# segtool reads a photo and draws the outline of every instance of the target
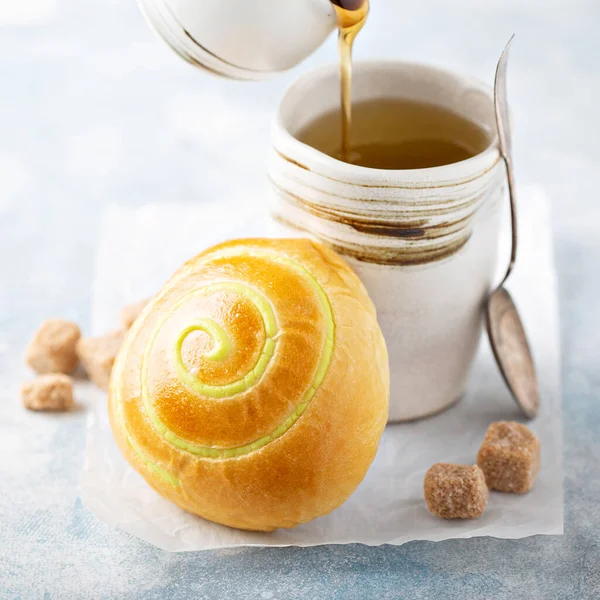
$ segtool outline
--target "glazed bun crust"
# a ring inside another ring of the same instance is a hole
[[[336,253],[308,239],[264,240],[236,240],[216,246],[185,263],[147,306],[128,333],[113,368],[109,394],[109,414],[115,438],[126,459],[156,491],[184,509],[212,521],[237,528],[266,531],[307,522],[340,506],[362,481],[373,459],[388,416],[389,374],[387,351],[373,305],[359,279]]]

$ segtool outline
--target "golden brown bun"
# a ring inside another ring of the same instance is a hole
[[[159,493],[186,510],[218,523],[243,529],[266,531],[307,522],[340,506],[362,481],[373,459],[388,416],[389,374],[387,351],[374,308],[360,280],[337,254],[323,246],[305,239],[267,240],[235,240],[210,249],[184,264],[143,311],[127,335],[112,372],[109,396],[109,412],[115,439],[126,458]]]

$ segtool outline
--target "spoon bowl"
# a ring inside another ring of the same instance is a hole
[[[526,335],[516,307],[508,291],[501,286],[489,297],[486,314],[486,325],[492,349],[504,379],[507,385],[525,416],[530,419],[535,417],[539,408],[539,394],[535,369]]]

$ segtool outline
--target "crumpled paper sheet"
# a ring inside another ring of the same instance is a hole
[[[423,497],[423,476],[430,465],[442,461],[472,464],[487,427],[494,420],[521,418],[500,377],[486,339],[482,340],[466,395],[456,406],[434,417],[412,423],[387,426],[376,458],[363,483],[345,504],[331,514],[291,530],[260,533],[238,531],[189,515],[156,494],[121,456],[112,437],[108,422],[105,396],[99,393],[89,418],[85,464],[81,482],[83,501],[98,517],[162,549],[175,552],[243,546],[272,546],[362,543],[370,545],[401,544],[409,541],[490,536],[501,538],[520,538],[537,534],[561,534],[563,529],[562,450],[559,337],[556,276],[554,269],[548,201],[539,187],[520,189],[520,245],[518,263],[509,286],[521,312],[535,357],[541,389],[542,407],[538,418],[530,425],[542,440],[542,466],[534,491],[524,496],[491,492],[487,509],[480,519],[473,521],[444,521],[429,515]],[[93,326],[97,334],[115,327],[122,305],[154,293],[182,262],[211,244],[234,237],[250,237],[272,233],[260,207],[207,204],[189,205],[158,204],[136,209],[111,207],[106,214],[97,260],[93,300]],[[507,254],[508,231],[504,231],[502,253]]]

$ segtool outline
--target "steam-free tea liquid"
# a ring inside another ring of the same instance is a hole
[[[318,117],[297,134],[299,140],[331,156],[360,166],[383,169],[415,169],[439,166],[458,162],[482,152],[490,144],[490,133],[484,127],[449,110],[433,104],[404,99],[389,98],[355,103],[352,108],[352,142],[350,154],[344,144],[343,125],[340,121],[339,112],[335,110]]]

